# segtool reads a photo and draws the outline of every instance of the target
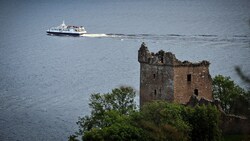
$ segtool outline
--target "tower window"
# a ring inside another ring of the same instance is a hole
[[[160,61],[161,59],[161,63],[163,63],[163,57],[161,57]]]
[[[156,97],[157,92],[158,91],[154,90],[154,94]]]
[[[190,83],[191,79],[191,74],[188,74],[187,77],[187,81],[189,81]]]
[[[153,74],[153,78],[155,79],[156,78],[156,74]]]
[[[195,95],[198,96],[198,89],[195,89],[194,92]]]

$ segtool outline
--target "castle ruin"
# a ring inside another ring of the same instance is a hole
[[[142,44],[138,52],[138,60],[140,64],[140,104],[141,106],[147,102],[154,100],[165,100],[170,102],[174,102],[183,104],[187,103],[192,95],[196,95],[199,98],[204,98],[209,100],[213,100],[212,93],[212,81],[211,77],[209,73],[209,67],[210,63],[208,61],[204,61],[197,63],[192,63],[188,61],[184,61],[182,62],[175,57],[175,55],[170,52],[159,51],[158,53],[150,53],[144,42]]]

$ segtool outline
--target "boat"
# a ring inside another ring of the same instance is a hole
[[[46,31],[48,34],[61,35],[66,35],[79,36],[83,34],[86,34],[87,32],[83,26],[74,26],[66,25],[63,20],[63,23],[60,25],[56,27],[52,27],[50,28]]]

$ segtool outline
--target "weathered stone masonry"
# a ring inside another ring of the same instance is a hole
[[[182,62],[176,59],[175,55],[169,52],[160,51],[156,54],[150,53],[148,49],[143,42],[138,52],[138,60],[140,63],[140,107],[144,104],[153,100],[165,100],[170,102],[174,102],[191,106],[200,105],[204,104],[207,105],[209,104],[217,106],[217,107],[221,113],[221,127],[223,134],[250,134],[250,123],[247,118],[233,115],[228,115],[224,113],[220,106],[220,102],[216,100],[214,101],[212,97],[212,81],[211,77],[209,73],[209,61],[203,61],[199,63],[193,63],[186,61]]]
[[[171,102],[175,102],[183,104],[187,103],[192,95],[195,94],[199,98],[203,97],[209,100],[212,100],[212,81],[211,77],[209,73],[209,61],[204,61],[197,63],[193,63],[186,61],[182,62],[176,58],[174,54],[167,52],[162,51],[162,50],[155,54],[154,53],[150,53],[148,49],[144,43],[143,43],[140,48],[138,52],[138,60],[140,63],[140,104],[141,106],[147,102],[154,100],[165,100]]]

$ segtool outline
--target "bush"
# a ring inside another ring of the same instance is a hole
[[[192,139],[192,141],[216,141],[221,140],[221,131],[219,127],[220,123],[220,113],[215,106],[207,105],[203,105],[201,106],[197,105],[193,108],[189,107],[186,107],[185,112],[183,115],[185,115],[185,120],[188,121],[192,128],[190,135]]]
[[[102,94],[92,94],[90,100],[91,115],[80,118],[77,123],[79,126],[79,130],[76,134],[69,137],[69,141],[77,141],[78,139],[96,141],[124,141],[130,140],[139,141],[181,141],[192,140],[207,141],[220,140],[220,131],[218,127],[219,123],[219,113],[217,109],[211,105],[205,106],[186,107],[182,105],[160,101],[153,101],[143,106],[140,111],[137,110],[134,102],[135,92],[131,87],[122,87],[112,90],[112,93]]]
[[[182,115],[181,116],[182,111],[185,107],[181,105],[169,103],[161,101],[154,101],[143,106],[140,112],[140,118],[136,120],[139,122],[139,127],[143,129],[149,140],[158,141],[163,140],[180,141],[178,140],[184,141],[189,139],[188,134],[191,131],[189,125],[185,120],[184,122]]]
[[[225,113],[230,114],[244,115],[250,117],[250,94],[249,90],[248,92],[239,86],[235,84],[233,80],[232,81],[230,77],[225,77],[221,75],[219,75],[214,77],[213,80],[213,95],[214,99],[219,99],[221,102],[221,106],[223,110]]]

